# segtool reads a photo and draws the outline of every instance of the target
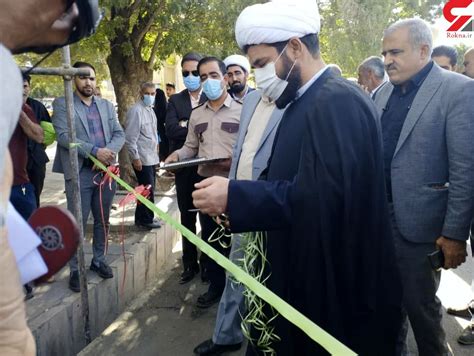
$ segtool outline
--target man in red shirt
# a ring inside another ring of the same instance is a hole
[[[26,104],[27,95],[23,96],[24,102],[18,124],[9,143],[9,149],[12,157],[14,174],[13,183],[10,198],[11,203],[24,219],[27,220],[36,208],[36,199],[33,185],[30,182],[27,171],[28,155],[28,138],[38,143],[42,143],[44,136],[43,130],[38,123],[30,106]]]

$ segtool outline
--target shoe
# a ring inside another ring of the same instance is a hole
[[[80,292],[79,271],[72,271],[70,274],[69,285],[69,289],[76,293]]]
[[[181,275],[179,283],[182,284],[183,284],[187,283],[192,280],[197,273],[199,273],[199,267],[194,267],[196,268],[186,268],[182,274]]]
[[[227,345],[223,345],[215,344],[212,339],[208,339],[197,346],[193,350],[196,355],[207,356],[217,356],[227,352],[240,350],[242,343],[233,344]]]
[[[105,263],[100,261],[99,266],[97,266],[93,263],[91,263],[90,268],[90,270],[97,273],[101,278],[106,279],[113,278],[113,274],[112,269]]]
[[[447,308],[447,312],[448,314],[467,319],[471,319],[471,314],[469,310],[468,306],[465,307],[461,309],[451,308]]]
[[[196,305],[198,308],[205,309],[210,307],[215,304],[219,302],[221,297],[222,293],[212,292],[214,291],[208,291],[198,297]]]
[[[140,227],[145,228],[149,230],[159,228],[161,227],[161,225],[158,220],[154,220],[150,223],[146,223],[136,222],[135,225]]]
[[[26,301],[32,299],[34,296],[33,289],[29,284],[25,284],[24,286],[25,292],[24,301]]]
[[[459,337],[457,341],[461,344],[466,345],[474,345],[474,324],[471,324],[463,330],[462,334]]]

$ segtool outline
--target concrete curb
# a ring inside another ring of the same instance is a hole
[[[96,338],[125,308],[134,298],[155,282],[159,273],[163,273],[164,268],[168,268],[173,248],[181,237],[172,227],[165,224],[159,230],[145,233],[133,242],[127,241],[125,248],[127,263],[126,277],[122,294],[122,282],[124,274],[124,263],[120,245],[114,245],[110,246],[107,260],[114,271],[114,278],[105,280],[92,273],[88,273],[88,281],[91,335],[92,339]],[[59,356],[76,355],[85,347],[81,309],[80,294],[70,292],[67,288],[68,272],[65,268],[61,273],[58,280],[53,284],[40,287],[35,290],[35,297],[27,303],[28,323],[36,341],[38,356]],[[174,203],[169,210],[170,215],[179,220],[179,211]],[[91,255],[90,246],[86,252],[86,264],[90,263]]]

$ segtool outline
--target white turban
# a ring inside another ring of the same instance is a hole
[[[247,73],[251,73],[250,72],[251,67],[249,61],[245,56],[239,55],[231,55],[224,59],[224,62],[227,69],[230,66],[235,65],[239,66],[244,69]]]
[[[293,37],[302,37],[309,34],[317,34],[320,30],[320,17],[317,5],[316,0],[275,0],[262,4],[258,4],[247,7],[242,11],[237,20],[235,28],[236,40],[240,48],[242,48],[247,45],[268,44],[288,40]]]

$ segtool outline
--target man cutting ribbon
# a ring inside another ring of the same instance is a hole
[[[213,216],[227,212],[232,232],[266,231],[264,273],[268,287],[313,321],[359,354],[366,355],[394,355],[401,322],[399,277],[395,266],[394,249],[390,232],[383,174],[383,160],[377,112],[370,98],[343,78],[334,76],[327,68],[320,55],[319,43],[320,18],[315,0],[285,1],[280,0],[248,7],[239,15],[235,29],[237,42],[249,57],[262,92],[276,102],[277,107],[286,109],[276,136],[268,167],[259,181],[240,181],[214,176],[195,185],[199,189],[193,193],[195,207]],[[279,315],[272,320],[275,312],[267,305],[264,309],[271,328],[280,340],[273,343],[272,348],[278,355],[323,355],[325,351],[294,326]],[[260,350],[251,347],[246,354],[262,354]],[[253,329],[256,339],[259,331]]]

